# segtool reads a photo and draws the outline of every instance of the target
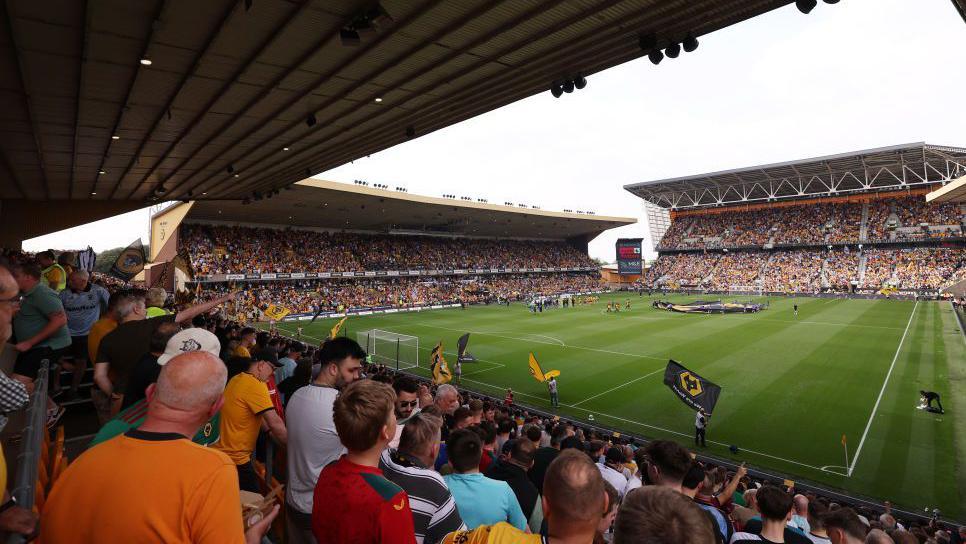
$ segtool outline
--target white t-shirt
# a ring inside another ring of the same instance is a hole
[[[702,413],[698,412],[696,414],[695,422],[695,426],[697,429],[701,429],[705,428],[706,424],[706,421]]]
[[[806,536],[815,544],[831,544],[830,539],[823,537],[817,536],[811,533],[807,533]]]
[[[334,388],[310,384],[308,386],[299,388],[292,396],[286,408],[287,440],[287,466],[289,479],[286,493],[288,504],[300,512],[308,514],[312,513],[314,490],[321,471],[325,466],[339,458],[346,451],[339,439],[333,419],[333,405],[339,391]]]
[[[548,383],[548,385],[550,393],[556,394],[557,392],[557,383],[555,379],[551,379]]]
[[[623,474],[604,464],[598,463],[597,465],[604,480],[611,484],[622,498],[628,483],[627,479]]]

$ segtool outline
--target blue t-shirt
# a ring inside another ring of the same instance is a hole
[[[107,290],[97,284],[89,284],[87,290],[76,292],[69,288],[65,289],[59,293],[60,298],[67,316],[68,329],[71,336],[86,336],[95,322],[100,318],[101,311],[107,307],[110,296]]]
[[[453,496],[460,514],[468,529],[474,529],[482,525],[490,525],[500,522],[507,522],[520,530],[527,530],[527,522],[515,494],[506,482],[488,478],[478,472],[470,474],[451,474],[443,477]]]

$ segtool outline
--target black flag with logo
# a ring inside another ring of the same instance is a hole
[[[674,360],[669,360],[665,373],[664,382],[682,401],[694,410],[701,410],[708,414],[712,413],[722,389],[717,385],[689,370]]]
[[[470,333],[466,333],[458,339],[458,355],[457,360],[460,362],[475,362],[476,360],[474,356],[466,351],[467,346]]]
[[[140,238],[132,243],[119,254],[110,271],[110,275],[118,278],[128,283],[135,276],[144,269],[145,263],[145,258],[144,249]]]

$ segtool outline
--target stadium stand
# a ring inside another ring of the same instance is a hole
[[[670,226],[656,244],[659,256],[644,280],[650,288],[673,289],[679,288],[721,292],[834,293],[876,294],[884,289],[896,289],[899,295],[952,297],[945,289],[958,283],[964,265],[966,206],[954,200],[927,202],[924,195],[945,182],[938,165],[945,165],[944,149],[966,156],[966,150],[912,144],[759,167],[631,185],[626,188],[655,205],[672,205]],[[901,172],[904,162],[913,152],[927,175],[907,185],[899,175],[884,180],[882,172]],[[817,169],[836,163],[838,171],[820,173]],[[772,193],[763,190],[763,180],[772,179]],[[863,161],[876,161],[877,170],[873,173]],[[860,177],[883,182],[857,183]],[[806,183],[803,172],[808,172],[813,182]],[[833,180],[852,185],[838,188]],[[721,200],[707,200],[721,194]]]

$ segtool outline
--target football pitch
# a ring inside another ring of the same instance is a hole
[[[966,345],[949,302],[792,298],[770,298],[770,308],[759,313],[715,315],[670,313],[651,308],[652,298],[635,294],[603,295],[599,303],[532,313],[522,304],[485,306],[350,318],[345,322],[351,339],[360,331],[378,329],[419,337],[420,359],[417,374],[428,375],[428,353],[440,339],[451,367],[456,357],[456,339],[470,331],[469,349],[478,362],[463,364],[462,387],[502,398],[507,386],[514,390],[516,403],[552,411],[545,385],[529,376],[527,354],[534,351],[544,371],[559,370],[560,414],[650,438],[669,438],[692,448],[694,414],[662,382],[667,359],[674,359],[723,388],[708,429],[706,454],[747,463],[753,468],[875,499],[888,500],[908,511],[939,508],[944,517],[966,521],[966,354]],[[941,393],[945,416],[916,409],[921,388]],[[326,336],[336,320],[322,320],[303,323],[303,338],[310,342]],[[632,310],[614,314],[603,312],[607,302],[631,300]],[[702,297],[672,295],[664,300],[685,301]],[[296,325],[289,321],[280,326],[293,335]],[[755,297],[738,297],[738,301],[764,301]],[[735,456],[728,451],[731,444],[741,449]],[[799,316],[793,316],[792,304],[799,304]],[[848,464],[841,436],[846,435]]]

